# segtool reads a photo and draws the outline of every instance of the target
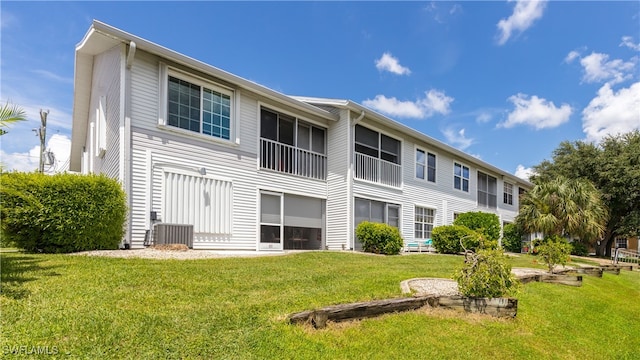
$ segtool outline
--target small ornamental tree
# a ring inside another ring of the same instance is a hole
[[[378,254],[393,255],[399,254],[403,246],[403,240],[398,229],[397,228],[386,224],[364,221],[357,226],[356,231],[357,238],[362,242],[364,251]]]
[[[571,244],[568,243],[565,238],[555,235],[547,237],[536,247],[538,254],[543,260],[543,261],[548,267],[549,273],[553,273],[553,270],[556,265],[565,265],[570,256],[571,250],[572,249]]]
[[[475,253],[469,250],[465,254],[465,261],[463,266],[454,274],[454,278],[458,283],[458,287],[461,294],[468,297],[487,298],[494,298],[512,295],[516,293],[519,285],[519,283],[515,276],[511,273],[511,268],[506,257],[501,250],[482,249]]]

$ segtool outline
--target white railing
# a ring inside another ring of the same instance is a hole
[[[355,153],[354,160],[354,177],[358,179],[379,183],[394,187],[401,187],[402,181],[402,174],[400,165],[393,163],[367,155],[359,153]]]
[[[614,265],[620,262],[633,263],[640,264],[640,252],[638,252],[621,248],[616,248],[612,253],[612,258]]]
[[[322,180],[326,180],[327,168],[327,160],[325,155],[287,145],[270,140],[260,138],[260,167],[284,173]]]

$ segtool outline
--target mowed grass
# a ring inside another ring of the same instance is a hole
[[[56,358],[116,358],[295,359],[385,359],[408,358],[465,359],[640,359],[640,272],[623,271],[620,275],[604,274],[603,278],[585,277],[581,288],[538,283],[524,285],[519,295],[518,316],[514,319],[499,319],[450,311],[428,309],[345,323],[331,324],[324,330],[286,324],[286,316],[290,313],[334,304],[402,296],[398,285],[402,280],[418,277],[451,277],[453,270],[462,263],[462,257],[439,255],[394,256],[387,257],[335,252],[308,252],[275,257],[184,260],[117,259],[79,256],[1,253],[2,286],[0,298],[2,331],[0,345],[4,353],[19,346],[57,348]],[[513,266],[540,267],[531,256],[512,258]]]

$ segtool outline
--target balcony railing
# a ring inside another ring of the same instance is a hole
[[[359,153],[355,153],[354,160],[354,174],[355,178],[394,187],[401,187],[402,181],[402,174],[400,165],[367,155]]]
[[[261,138],[260,141],[260,167],[284,173],[315,179],[326,180],[327,170],[327,160],[325,155],[287,145],[270,140]]]

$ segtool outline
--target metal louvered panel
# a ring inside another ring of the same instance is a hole
[[[193,225],[173,224],[162,223],[160,224],[156,224],[154,228],[154,243],[158,245],[163,244],[182,244],[186,245],[190,248],[193,248],[193,237],[194,232]]]
[[[183,224],[192,224],[195,233],[216,234],[232,234],[232,182],[198,176],[188,175],[170,172],[165,172],[164,205],[164,221],[168,223]]]

